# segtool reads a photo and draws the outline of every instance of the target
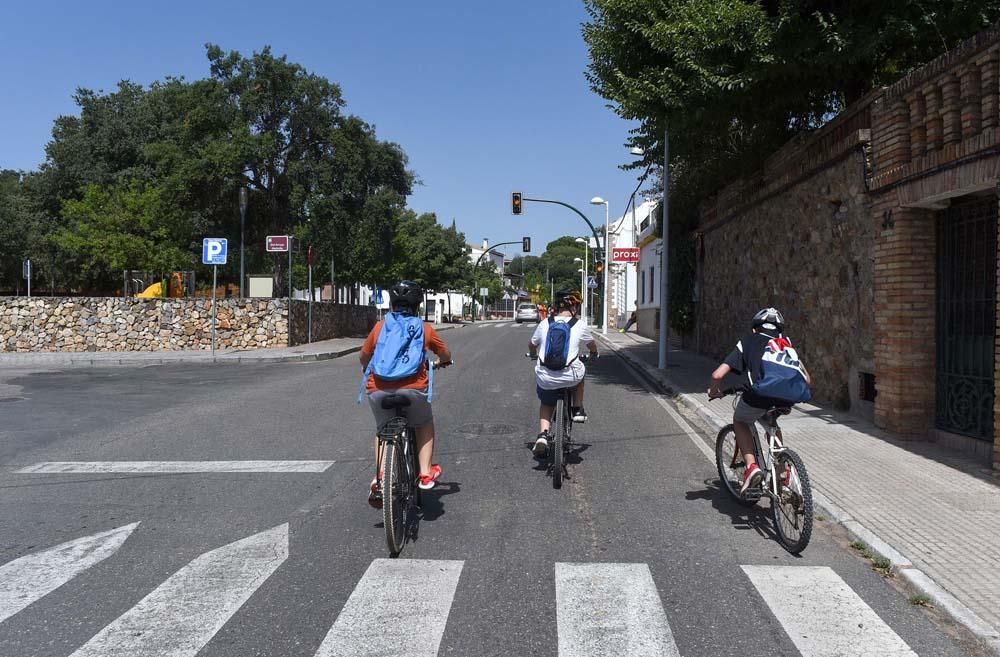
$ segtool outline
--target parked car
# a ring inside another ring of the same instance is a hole
[[[516,323],[521,323],[525,321],[532,321],[536,323],[540,322],[540,316],[536,305],[532,303],[522,303],[518,305],[515,317]]]

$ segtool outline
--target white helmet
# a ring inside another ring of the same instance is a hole
[[[783,332],[784,326],[784,320],[782,314],[776,309],[772,307],[768,307],[760,310],[755,315],[751,326],[755,329],[762,329],[772,331]]]

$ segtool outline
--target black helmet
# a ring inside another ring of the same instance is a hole
[[[760,310],[755,315],[751,326],[755,329],[761,329],[773,332],[782,333],[784,329],[784,320],[782,314],[776,309],[772,307],[768,307]]]
[[[565,308],[570,309],[581,304],[581,298],[578,292],[564,289],[555,292],[554,306],[556,309]]]
[[[421,286],[413,281],[404,280],[392,286],[389,290],[390,306],[393,311],[403,311],[415,314],[423,301],[423,290]]]

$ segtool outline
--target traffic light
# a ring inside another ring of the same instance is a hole
[[[518,192],[512,192],[512,214],[517,215],[522,215],[522,193]]]
[[[603,261],[599,260],[594,264],[594,271],[596,275],[601,275],[604,270],[604,265]]]
[[[522,251],[525,253],[530,253],[531,249],[531,237],[522,237]]]

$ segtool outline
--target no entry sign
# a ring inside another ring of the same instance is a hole
[[[612,249],[612,262],[617,263],[638,263],[640,258],[640,247],[617,247]]]

